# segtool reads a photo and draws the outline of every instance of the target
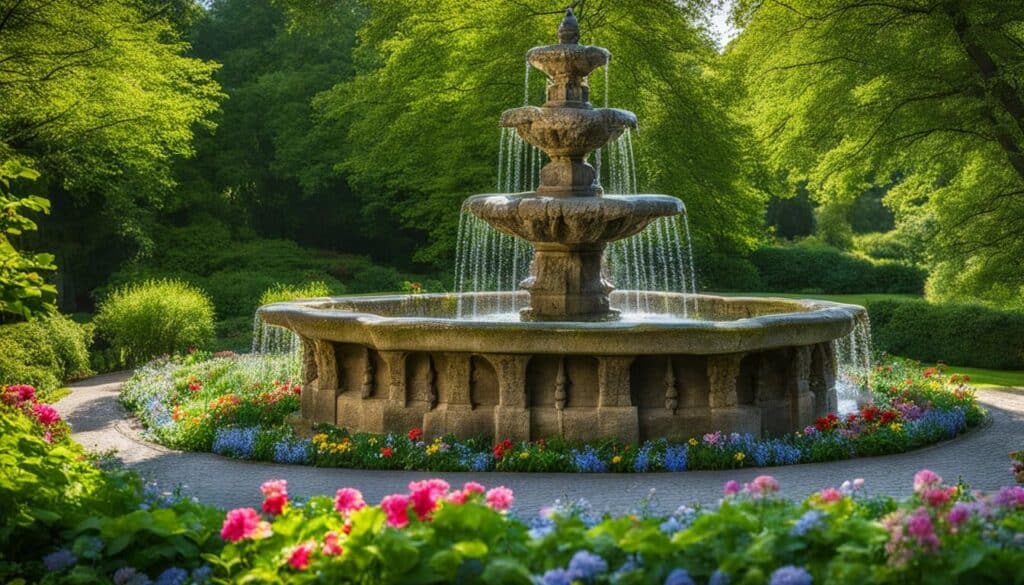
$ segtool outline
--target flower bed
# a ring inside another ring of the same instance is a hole
[[[334,467],[446,471],[645,472],[756,467],[815,462],[903,452],[955,436],[980,423],[984,415],[965,376],[947,375],[941,366],[923,368],[915,362],[893,361],[871,371],[858,382],[870,388],[873,400],[855,413],[822,417],[801,432],[777,438],[756,439],[750,435],[711,433],[683,441],[651,440],[638,445],[606,440],[583,444],[559,439],[519,442],[485,437],[463,440],[447,437],[425,438],[419,428],[400,434],[351,433],[333,425],[317,425],[311,437],[296,436],[284,420],[297,407],[301,388],[292,382],[298,375],[297,366],[287,357],[235,356],[210,357],[198,354],[181,359],[160,361],[146,367],[125,384],[121,400],[143,420],[155,440],[173,447],[212,452],[239,458]]]
[[[719,505],[707,508],[680,507],[667,516],[641,501],[634,514],[618,517],[597,514],[583,501],[559,503],[540,511],[516,510],[513,491],[470,482],[457,489],[440,479],[411,482],[406,491],[386,496],[373,506],[353,487],[303,501],[291,499],[284,479],[264,482],[261,503],[254,488],[253,507],[224,512],[142,484],[134,474],[98,464],[66,437],[48,443],[30,409],[8,406],[0,414],[0,494],[0,580],[17,582],[185,585],[216,582],[335,583],[463,583],[568,585],[572,583],[656,583],[668,585],[743,583],[777,585],[821,583],[1007,583],[1017,581],[1024,565],[1024,487],[1007,487],[988,495],[945,482],[929,470],[918,472],[907,500],[873,497],[860,479],[824,489],[799,503],[784,498],[778,481],[764,474],[747,484],[726,482]]]
[[[1010,457],[1012,461],[1011,471],[1014,475],[1015,480],[1020,484],[1024,484],[1024,451],[1020,451],[1016,452],[1010,453]]]

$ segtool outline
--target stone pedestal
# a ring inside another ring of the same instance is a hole
[[[613,287],[602,276],[602,258],[605,244],[594,244],[577,246],[545,243],[534,243],[535,253],[530,276],[520,285],[531,294],[531,307],[521,312],[524,320],[541,321],[601,321],[615,318],[619,313],[610,309],[608,295]]]

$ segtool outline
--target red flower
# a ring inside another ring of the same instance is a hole
[[[415,442],[419,441],[423,437],[423,432],[421,428],[417,427],[408,431],[408,437],[410,441]]]
[[[861,415],[866,422],[873,422],[880,412],[880,408],[870,405],[863,408],[861,412]]]
[[[392,448],[388,447],[382,447],[380,450],[380,455],[384,458],[388,458],[392,457],[394,453]]]
[[[493,454],[495,459],[502,459],[508,451],[513,450],[513,445],[511,440],[507,439],[496,445],[493,450]]]
[[[815,423],[816,428],[820,431],[823,432],[830,430],[837,426],[839,421],[837,415],[829,413],[827,416],[818,418]]]
[[[884,425],[889,424],[898,420],[900,415],[898,411],[891,409],[887,409],[889,410],[882,411],[880,417],[880,423]]]
[[[197,392],[201,390],[202,386],[201,382],[193,382],[188,385],[188,389],[192,392]]]

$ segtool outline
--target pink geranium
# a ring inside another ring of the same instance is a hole
[[[261,518],[258,512],[251,508],[240,508],[229,511],[226,515],[220,534],[223,539],[230,542],[237,542],[244,539],[257,537],[263,533],[265,529],[270,527]]]
[[[778,482],[774,477],[766,475],[762,475],[755,478],[753,481],[746,485],[746,490],[752,497],[764,497],[779,491],[780,487]]]
[[[56,409],[49,405],[37,403],[32,406],[32,412],[37,421],[47,427],[61,421],[61,418]]]
[[[512,489],[501,486],[492,489],[486,493],[485,500],[488,506],[497,511],[507,511],[511,506],[514,500]]]
[[[818,494],[820,499],[824,503],[833,503],[838,501],[843,498],[843,493],[839,490],[835,488],[831,487],[823,490]]]
[[[931,507],[940,507],[949,503],[956,491],[955,487],[944,488],[938,487],[933,488],[926,488],[921,495],[922,499]]]
[[[740,483],[734,480],[730,480],[725,483],[723,488],[723,492],[725,496],[733,496],[739,493],[743,489]]]
[[[340,537],[335,531],[329,531],[325,536],[324,543],[322,547],[322,553],[327,556],[336,556],[343,553],[343,549],[340,545]]]
[[[430,479],[430,480],[410,482],[409,487],[411,493],[410,500],[413,506],[414,511],[420,520],[426,520],[437,507],[438,503],[445,495],[448,491],[450,487],[448,483],[439,479]]]
[[[260,488],[264,496],[264,500],[262,507],[264,512],[274,515],[282,514],[284,507],[288,503],[287,484],[287,480],[270,480],[262,484]]]
[[[287,562],[293,569],[300,570],[304,570],[308,567],[310,560],[310,556],[314,549],[316,543],[308,542],[296,546],[292,549]]]
[[[922,548],[930,551],[934,551],[939,548],[940,543],[938,538],[935,533],[932,521],[926,509],[922,507],[914,511],[907,523],[907,531],[909,535],[914,537]]]
[[[398,528],[405,527],[409,521],[408,517],[409,497],[403,494],[393,494],[383,498],[380,505],[381,509],[385,512],[388,525]]]
[[[915,474],[913,482],[914,492],[919,493],[925,489],[942,483],[942,478],[936,473],[926,469],[922,469]]]
[[[2,401],[10,405],[19,406],[25,402],[33,402],[36,398],[36,392],[35,388],[29,385],[19,384],[21,385],[12,385],[5,388],[2,395]]]
[[[472,494],[474,493],[481,494],[485,493],[486,489],[482,484],[475,482],[471,481],[464,484],[463,489],[467,494]]]
[[[336,491],[335,508],[341,514],[346,515],[362,508],[366,505],[362,494],[359,490],[352,488],[343,488]]]

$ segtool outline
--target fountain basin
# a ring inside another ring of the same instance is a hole
[[[865,310],[858,306],[807,300],[725,297],[644,292],[661,316],[627,316],[616,322],[519,322],[515,313],[529,304],[526,293],[484,293],[341,297],[271,304],[258,310],[264,322],[294,330],[302,341],[304,384],[301,415],[310,421],[331,423],[361,432],[402,432],[420,426],[427,435],[488,436],[498,439],[529,440],[559,435],[580,440],[614,437],[630,442],[658,437],[683,439],[718,430],[768,436],[800,429],[836,407],[836,362],[832,341],[848,334]],[[621,308],[635,291],[612,292],[612,306]],[[695,305],[701,320],[680,318],[684,306]],[[472,306],[476,319],[455,317]]]
[[[586,108],[526,106],[504,111],[500,120],[500,126],[514,128],[524,140],[542,150],[551,157],[582,157],[620,136],[625,129],[637,127],[637,117],[631,112],[614,108],[591,109],[588,104]]]

